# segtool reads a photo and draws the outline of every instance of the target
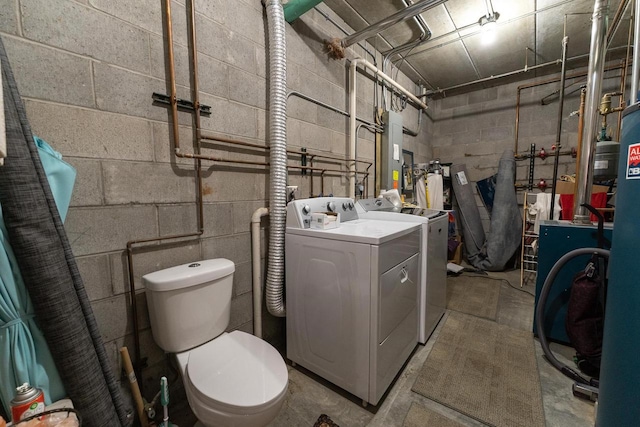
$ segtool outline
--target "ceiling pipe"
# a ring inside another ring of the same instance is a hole
[[[423,12],[439,5],[444,4],[447,0],[423,0],[401,10],[394,14],[375,23],[370,26],[358,31],[343,39],[334,39],[327,42],[327,49],[331,55],[336,59],[341,59],[345,57],[345,49],[350,46],[358,42],[366,39],[377,34],[398,23],[413,17]]]
[[[526,73],[551,66],[557,65],[561,65],[562,61],[563,60],[559,59],[534,66],[527,67],[513,71],[468,82],[440,89],[429,91],[419,97],[431,97],[438,94],[444,95],[446,92],[460,89],[475,85],[516,75]],[[582,59],[588,58],[591,54],[583,54],[568,58],[567,61],[571,62]],[[621,47],[612,49],[609,51],[614,51],[627,48],[623,46]]]
[[[418,38],[421,40],[426,38],[428,39],[432,37],[432,33],[426,22],[420,14],[416,14],[413,18],[416,23],[421,31],[421,36]],[[409,7],[414,4],[412,0],[402,0],[405,7]]]
[[[577,193],[574,203],[574,223],[590,223],[589,213],[582,205],[591,201],[594,166],[594,160],[597,142],[596,138],[599,121],[599,113],[598,109],[600,101],[606,53],[606,12],[609,4],[609,0],[595,0],[592,19],[591,42],[590,46],[587,87],[587,96],[585,104],[585,136],[580,161],[580,171],[576,171],[578,175],[576,187]],[[637,66],[640,61],[634,61],[634,72]],[[633,50],[640,49],[635,45]]]
[[[612,20],[609,24],[606,36],[606,49],[608,50],[619,27],[622,21],[622,19],[630,3],[630,0],[621,0],[621,1]]]

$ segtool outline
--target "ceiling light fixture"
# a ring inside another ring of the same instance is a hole
[[[487,45],[492,44],[496,39],[496,33],[497,21],[500,16],[498,12],[492,11],[491,15],[486,15],[481,17],[478,22],[482,29],[482,44]]]
[[[496,37],[495,27],[497,26],[496,23],[500,16],[498,12],[494,11],[493,6],[490,0],[485,0],[486,10],[486,15],[479,17],[478,23],[482,28],[482,44],[487,45],[491,44],[495,41]]]

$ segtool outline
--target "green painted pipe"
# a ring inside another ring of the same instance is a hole
[[[311,9],[318,4],[322,2],[322,0],[291,0],[283,5],[285,19],[289,24]]]

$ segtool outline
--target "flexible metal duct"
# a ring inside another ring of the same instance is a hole
[[[284,289],[284,245],[285,235],[287,164],[286,138],[286,52],[284,12],[280,0],[265,0],[269,39],[269,97],[270,101],[269,112],[270,175],[270,200],[269,204],[270,216],[269,247],[266,286],[266,303],[269,313],[275,316],[285,317],[285,308],[283,299]]]

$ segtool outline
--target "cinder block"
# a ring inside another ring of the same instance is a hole
[[[178,172],[173,169],[171,165],[150,163],[111,161],[105,162],[103,164],[105,200],[107,204],[144,203],[172,203],[187,202],[195,199],[194,169],[182,169]]]
[[[70,206],[88,206],[103,205],[103,199],[101,165],[99,161],[70,157],[63,158],[76,169],[77,173]]]
[[[166,107],[153,105],[151,96],[153,92],[166,93],[166,84],[165,80],[145,76],[101,63],[93,63],[97,105],[99,109],[134,116],[160,121],[166,121],[168,115]],[[182,97],[182,93],[177,96]]]
[[[201,14],[220,23],[226,22],[227,10],[225,7],[225,0],[196,0],[195,3],[196,7],[195,8],[197,13]]]
[[[312,103],[296,96],[292,96],[288,98],[287,105],[287,116],[291,119],[297,119],[312,123],[317,123],[319,111],[322,107],[319,107]]]
[[[111,341],[132,332],[130,317],[129,303],[127,295],[121,295],[93,302],[92,307],[95,317],[104,341]],[[142,316],[142,311],[140,306],[138,312]],[[145,316],[147,316],[145,307]]]
[[[152,272],[187,263],[197,261],[202,259],[201,251],[199,241],[195,238],[182,241],[176,241],[167,243],[160,245],[151,244],[143,246],[138,246],[134,251],[133,259],[134,273],[134,280],[136,291],[144,290],[144,286],[141,279],[144,275]],[[108,255],[112,273],[111,286],[115,295],[119,295],[129,291],[129,276],[128,263],[126,251],[120,251],[120,252]]]
[[[158,212],[160,232],[163,235],[170,235],[195,232],[198,230],[197,223],[197,206],[194,199],[194,203],[181,205],[167,205],[158,207]],[[203,237],[209,237],[225,235],[233,233],[232,203],[214,203],[214,204],[204,204],[204,224]]]
[[[477,90],[469,93],[468,96],[468,104],[484,103],[496,100],[498,99],[498,87],[493,87],[493,88]]]
[[[7,33],[19,35],[18,17],[17,8],[17,0],[0,0],[0,28],[2,28],[2,31]]]
[[[212,113],[210,117],[201,116],[201,127],[205,130],[209,130],[229,135],[234,135],[253,138],[257,137],[257,109],[246,105],[203,94],[200,101],[211,106]]]
[[[111,274],[109,264],[109,259],[107,255],[95,255],[97,256],[77,257],[76,262],[86,290],[89,298],[92,301],[99,300],[113,296],[111,285]]]
[[[257,74],[259,76],[265,78],[267,77],[267,71],[270,65],[267,63],[265,47],[259,45],[255,47]]]
[[[227,65],[220,61],[206,54],[201,53],[199,48],[198,61],[199,91],[222,97],[228,97],[229,91],[229,75]],[[151,35],[150,39],[151,65],[151,75],[160,79],[168,79],[168,72],[165,67],[166,63],[165,47],[166,41],[160,36]],[[176,76],[176,83],[189,88],[191,84],[191,76],[189,56],[187,47],[174,43],[174,60]]]
[[[73,156],[106,159],[153,160],[153,147],[151,141],[151,125],[148,121],[137,118],[57,104],[47,103],[29,100],[25,100],[27,114],[34,133],[46,140],[58,151],[67,156]]]
[[[234,279],[233,284],[233,295],[237,297],[244,294],[252,292],[252,262],[244,262],[246,263],[237,264],[235,267]],[[264,275],[263,278],[264,281]]]
[[[439,105],[442,110],[450,109],[466,105],[468,105],[468,94],[461,94],[461,95],[446,97],[440,100],[439,101]]]
[[[220,166],[219,168],[214,168],[212,173],[204,178],[205,188],[205,202],[228,202],[246,200],[255,200],[264,196],[259,194],[257,181],[258,177],[257,171],[259,167],[253,169],[251,168],[240,169]]]
[[[249,292],[232,299],[231,306],[231,315],[229,325],[227,329],[229,331],[234,330],[247,323],[253,319],[253,307],[252,292]]]
[[[124,249],[128,240],[157,236],[158,231],[156,217],[156,209],[152,206],[116,206],[118,207],[82,208],[70,208],[65,223],[65,227],[74,255],[78,256]]]
[[[259,200],[257,201],[250,201],[234,202],[232,205],[232,214],[228,221],[221,222],[220,225],[225,227],[227,232],[231,232],[231,230],[236,234],[250,232],[251,217],[256,210],[262,207],[268,207],[268,201],[264,200]],[[269,216],[267,215],[261,220],[261,228],[268,227],[269,221]],[[232,224],[232,229],[230,226]]]
[[[145,73],[149,71],[149,40],[148,33],[140,29],[78,3],[61,0],[51,0],[44,2],[37,0],[26,0],[21,2],[22,27],[25,37],[40,42],[82,55],[108,62],[133,70]]]
[[[316,56],[315,52],[309,48],[300,34],[291,26],[287,25],[286,28],[286,40],[287,58],[296,63],[304,67],[308,67],[313,64],[315,64]]]
[[[513,128],[510,126],[505,126],[503,127],[499,127],[484,129],[481,132],[481,140],[486,141],[503,140],[509,138],[513,136]]]
[[[163,35],[163,21],[164,7],[162,7],[154,0],[138,0],[134,2],[115,2],[111,0],[89,0],[90,5],[100,10],[132,24],[159,35]],[[172,0],[172,23],[174,36],[174,40],[186,46],[188,37],[186,28],[187,20],[185,5]]]
[[[90,61],[85,59],[37,44],[13,38],[5,37],[3,41],[21,96],[48,100],[63,103],[91,107],[95,106],[90,70]],[[47,68],[43,68],[42,64],[47,64]]]
[[[254,74],[250,74],[240,70],[235,70],[229,77],[229,98],[234,101],[263,109],[267,109],[267,87],[266,80],[258,77]]]
[[[225,27],[231,31],[235,36],[246,37],[251,41],[261,46],[265,46],[268,35],[265,27],[266,19],[263,18],[263,13],[246,4],[239,2],[235,2],[233,7],[226,7],[226,16],[224,21]]]
[[[204,239],[202,242],[203,259],[222,258],[229,259],[235,263],[238,264],[251,261],[250,237],[250,233],[242,233],[242,234]]]

